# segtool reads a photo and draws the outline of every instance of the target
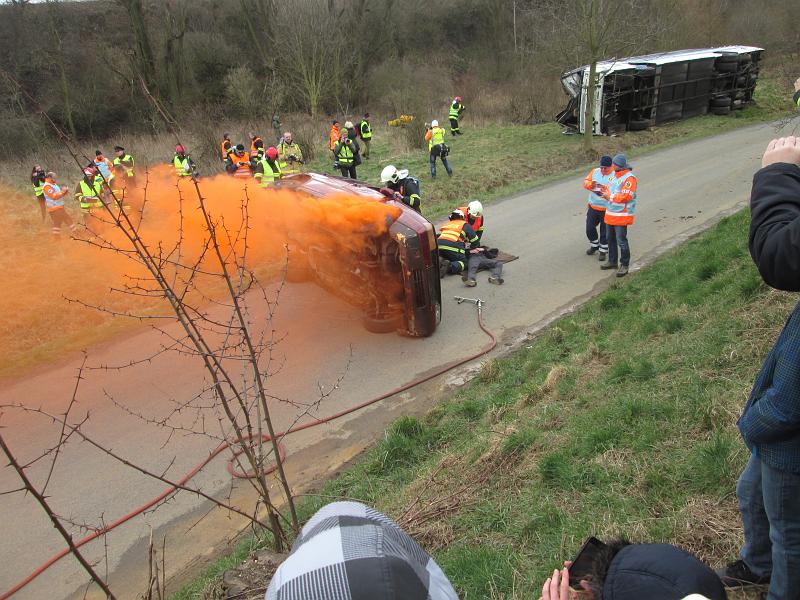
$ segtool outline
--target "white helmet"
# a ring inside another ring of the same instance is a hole
[[[435,119],[431,121],[431,127],[438,127],[439,125],[439,124],[438,120]]]
[[[469,216],[478,217],[482,216],[483,208],[481,202],[475,200],[468,203],[468,212]]]
[[[399,173],[395,166],[389,165],[382,170],[380,178],[381,178],[381,182],[386,183],[390,182],[394,183],[398,181],[399,177]]]

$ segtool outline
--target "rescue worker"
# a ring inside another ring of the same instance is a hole
[[[425,138],[428,142],[430,169],[432,178],[436,179],[436,158],[439,157],[449,176],[452,176],[452,170],[446,157],[449,153],[449,149],[444,142],[445,130],[439,126],[438,120],[431,120],[431,128],[425,133]]]
[[[586,234],[590,244],[586,252],[587,255],[592,255],[599,250],[599,258],[601,262],[606,260],[608,251],[607,228],[605,221],[606,201],[602,192],[607,188],[613,177],[612,157],[605,155],[600,158],[599,166],[591,170],[585,178],[582,186],[589,191],[586,218]]]
[[[352,121],[346,121],[344,127],[347,131],[348,138],[354,141],[357,141],[358,133]],[[341,130],[340,132],[340,140],[341,138]]]
[[[229,154],[233,151],[233,146],[231,141],[229,132],[223,132],[223,140],[220,145],[220,156],[223,163],[227,162]]]
[[[263,157],[256,163],[254,177],[259,182],[262,187],[267,187],[282,177],[282,171],[279,160],[279,151],[273,146],[267,148]]]
[[[91,212],[95,208],[101,208],[103,204],[102,196],[103,192],[102,180],[97,178],[97,170],[92,167],[88,167],[83,170],[83,176],[79,182],[75,193],[75,197],[79,204],[81,211],[86,214]]]
[[[250,149],[249,151],[250,157],[259,159],[263,156],[264,148],[264,144],[262,138],[258,135],[252,132],[249,132],[249,136],[251,140]]]
[[[450,132],[453,135],[460,135],[462,134],[459,127],[459,121],[461,114],[465,111],[465,107],[462,102],[460,96],[456,96],[450,106],[449,112]]]
[[[462,213],[465,219],[475,232],[480,242],[484,231],[485,219],[483,213],[483,208],[481,202],[475,200],[470,202],[467,207],[460,207],[456,209]]]
[[[251,166],[251,156],[247,155],[243,144],[238,144],[228,158],[225,168],[226,172],[231,175],[238,178],[249,178],[253,170]],[[255,156],[259,156],[258,151]]]
[[[304,163],[301,149],[297,143],[293,141],[293,136],[291,132],[287,131],[283,135],[277,149],[279,160],[279,164],[281,171],[284,175],[299,173],[300,169],[299,165]]]
[[[438,248],[440,259],[440,275],[442,279],[445,275],[461,273],[467,268],[468,252],[476,248],[479,244],[477,235],[472,228],[466,221],[460,211],[456,210],[451,213],[449,222],[442,226],[438,238]]]
[[[340,130],[340,126],[338,120],[333,120],[331,128],[329,132],[329,149],[333,152],[335,144],[339,141]]]
[[[346,128],[340,129],[340,137],[334,146],[333,151],[335,162],[335,166],[340,169],[343,177],[348,177],[352,179],[357,179],[356,168],[356,162],[359,151],[359,147],[358,143],[349,137]]]
[[[68,187],[61,188],[56,181],[56,174],[53,172],[47,172],[43,186],[43,195],[45,199],[47,211],[51,218],[52,222],[52,231],[54,238],[59,239],[63,225],[69,227],[71,232],[76,229],[76,225],[67,212],[65,208],[64,198],[68,191]]]
[[[37,164],[33,166],[31,173],[30,179],[37,202],[39,205],[43,223],[46,219],[47,213],[45,198],[43,194],[43,187],[45,180],[45,172],[41,165]]]
[[[175,149],[175,155],[173,159],[173,165],[175,169],[175,172],[178,177],[192,177],[195,173],[195,165],[193,161],[189,156],[184,146],[180,144],[178,144]]]
[[[363,156],[365,159],[369,159],[370,147],[372,135],[372,128],[369,120],[370,116],[369,113],[365,113],[359,125],[359,133],[363,143],[364,149]]]
[[[637,200],[637,181],[624,154],[616,154],[612,161],[614,171],[609,185],[604,191],[603,195],[607,202],[604,221],[607,227],[607,233],[609,248],[607,263],[601,264],[601,269],[617,269],[616,277],[623,277],[629,272],[630,254],[630,249],[627,237],[627,227],[633,223]]]
[[[396,169],[393,165],[388,165],[382,170],[381,177],[381,181],[388,188],[395,192],[397,198],[417,212],[421,214],[421,197],[419,179],[409,176],[409,171],[405,169],[401,170]]]
[[[130,154],[126,153],[124,148],[118,145],[114,147],[115,155],[116,155],[113,164],[116,171],[123,174],[129,181],[135,178],[135,160]]]
[[[102,154],[101,150],[97,149],[95,153],[94,165],[99,173],[101,181],[110,188],[111,184],[115,176],[113,163]]]

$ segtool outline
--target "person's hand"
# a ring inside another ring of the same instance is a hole
[[[799,91],[800,91],[800,78],[798,78],[794,83],[794,88],[796,92]]]
[[[578,596],[569,587],[569,574],[567,568],[560,570],[554,570],[553,575],[546,580],[543,586],[541,600],[572,600]]]
[[[800,166],[800,138],[792,136],[775,139],[770,142],[762,158],[762,168],[776,163],[788,163]]]

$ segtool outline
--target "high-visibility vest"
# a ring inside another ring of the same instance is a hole
[[[177,177],[182,177],[191,176],[192,172],[191,165],[187,155],[182,158],[177,154],[174,156],[173,163]]]
[[[220,145],[221,160],[226,161],[229,155],[233,150],[232,144],[229,139],[225,139]]]
[[[479,236],[482,234],[483,230],[484,218],[482,215],[477,217],[473,217],[475,221],[469,222],[470,217],[469,214],[468,207],[459,207],[457,210],[463,214],[465,219]]]
[[[271,164],[267,158],[263,158],[259,163],[262,169],[262,172],[256,172],[255,177],[260,183],[262,187],[267,187],[277,180],[281,178],[282,174],[281,166],[277,163]]]
[[[436,145],[440,145],[444,143],[445,130],[438,126],[431,129],[431,137],[429,141],[429,151]]]
[[[288,162],[288,156],[292,155],[299,160],[302,160],[302,152],[297,142],[289,144],[284,141],[278,145],[279,160],[278,164],[283,174],[293,174],[299,172],[299,168],[294,161],[291,165]]]
[[[463,104],[459,103],[453,102],[450,107],[449,114],[449,119],[458,119],[461,111],[463,110]]]
[[[613,170],[607,175],[603,175],[601,167],[596,167],[589,173],[585,179],[585,184],[593,184],[596,186],[605,187],[609,186],[614,176]],[[589,206],[596,210],[605,211],[607,206],[607,202],[605,198],[589,191],[587,202]]]
[[[441,227],[440,233],[438,239],[438,245],[447,249],[461,253],[465,253],[466,245],[466,235],[463,230],[467,224],[465,220],[457,219],[450,221]]]
[[[260,155],[263,151],[263,139],[259,136],[254,137],[251,142],[250,151],[251,155],[254,154],[258,154]]]
[[[228,157],[236,168],[236,170],[233,174],[234,177],[241,178],[250,177],[252,171],[250,166],[251,164],[250,159],[247,155],[239,156],[234,153]]]
[[[44,181],[42,180],[37,180],[37,183],[32,183],[32,185],[34,192],[37,197],[42,197],[43,193],[43,189]]]
[[[101,192],[100,183],[95,181],[93,185],[89,185],[84,178],[80,180],[79,187],[79,192],[76,194],[81,210],[86,211],[90,210],[91,208],[100,207],[103,205],[99,195]]]
[[[338,142],[338,149],[335,150],[336,157],[340,165],[347,166],[354,164],[355,156],[352,145],[343,140],[343,141]]]
[[[114,176],[112,171],[113,165],[106,157],[101,160],[94,159],[94,164],[101,174],[106,181],[110,181]]]
[[[119,166],[124,168],[126,172],[126,176],[129,178],[134,178],[134,170],[135,162],[133,158],[130,154],[126,154],[122,157],[116,157],[113,162],[113,164],[115,167]]]
[[[43,194],[45,199],[47,211],[52,212],[64,208],[64,202],[63,198],[66,192],[61,190],[60,186],[52,182],[46,182],[43,185]]]
[[[636,189],[637,181],[631,170],[620,177],[617,177],[615,173],[609,186],[610,198],[607,203],[605,218],[605,223],[611,225],[631,225],[634,221],[634,217],[637,199]],[[614,201],[621,196],[625,196],[629,198],[627,202]]]
[[[362,120],[360,124],[360,131],[362,139],[366,140],[370,140],[372,136],[372,129],[370,124],[367,120]]]

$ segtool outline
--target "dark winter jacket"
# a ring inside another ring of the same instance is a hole
[[[763,462],[777,469],[800,474],[800,304],[798,304],[763,364],[738,424],[745,443]],[[761,169],[754,177],[751,198],[751,222],[749,238],[750,253],[764,281],[773,288],[788,291],[800,291],[800,166],[783,163],[777,163]]]

